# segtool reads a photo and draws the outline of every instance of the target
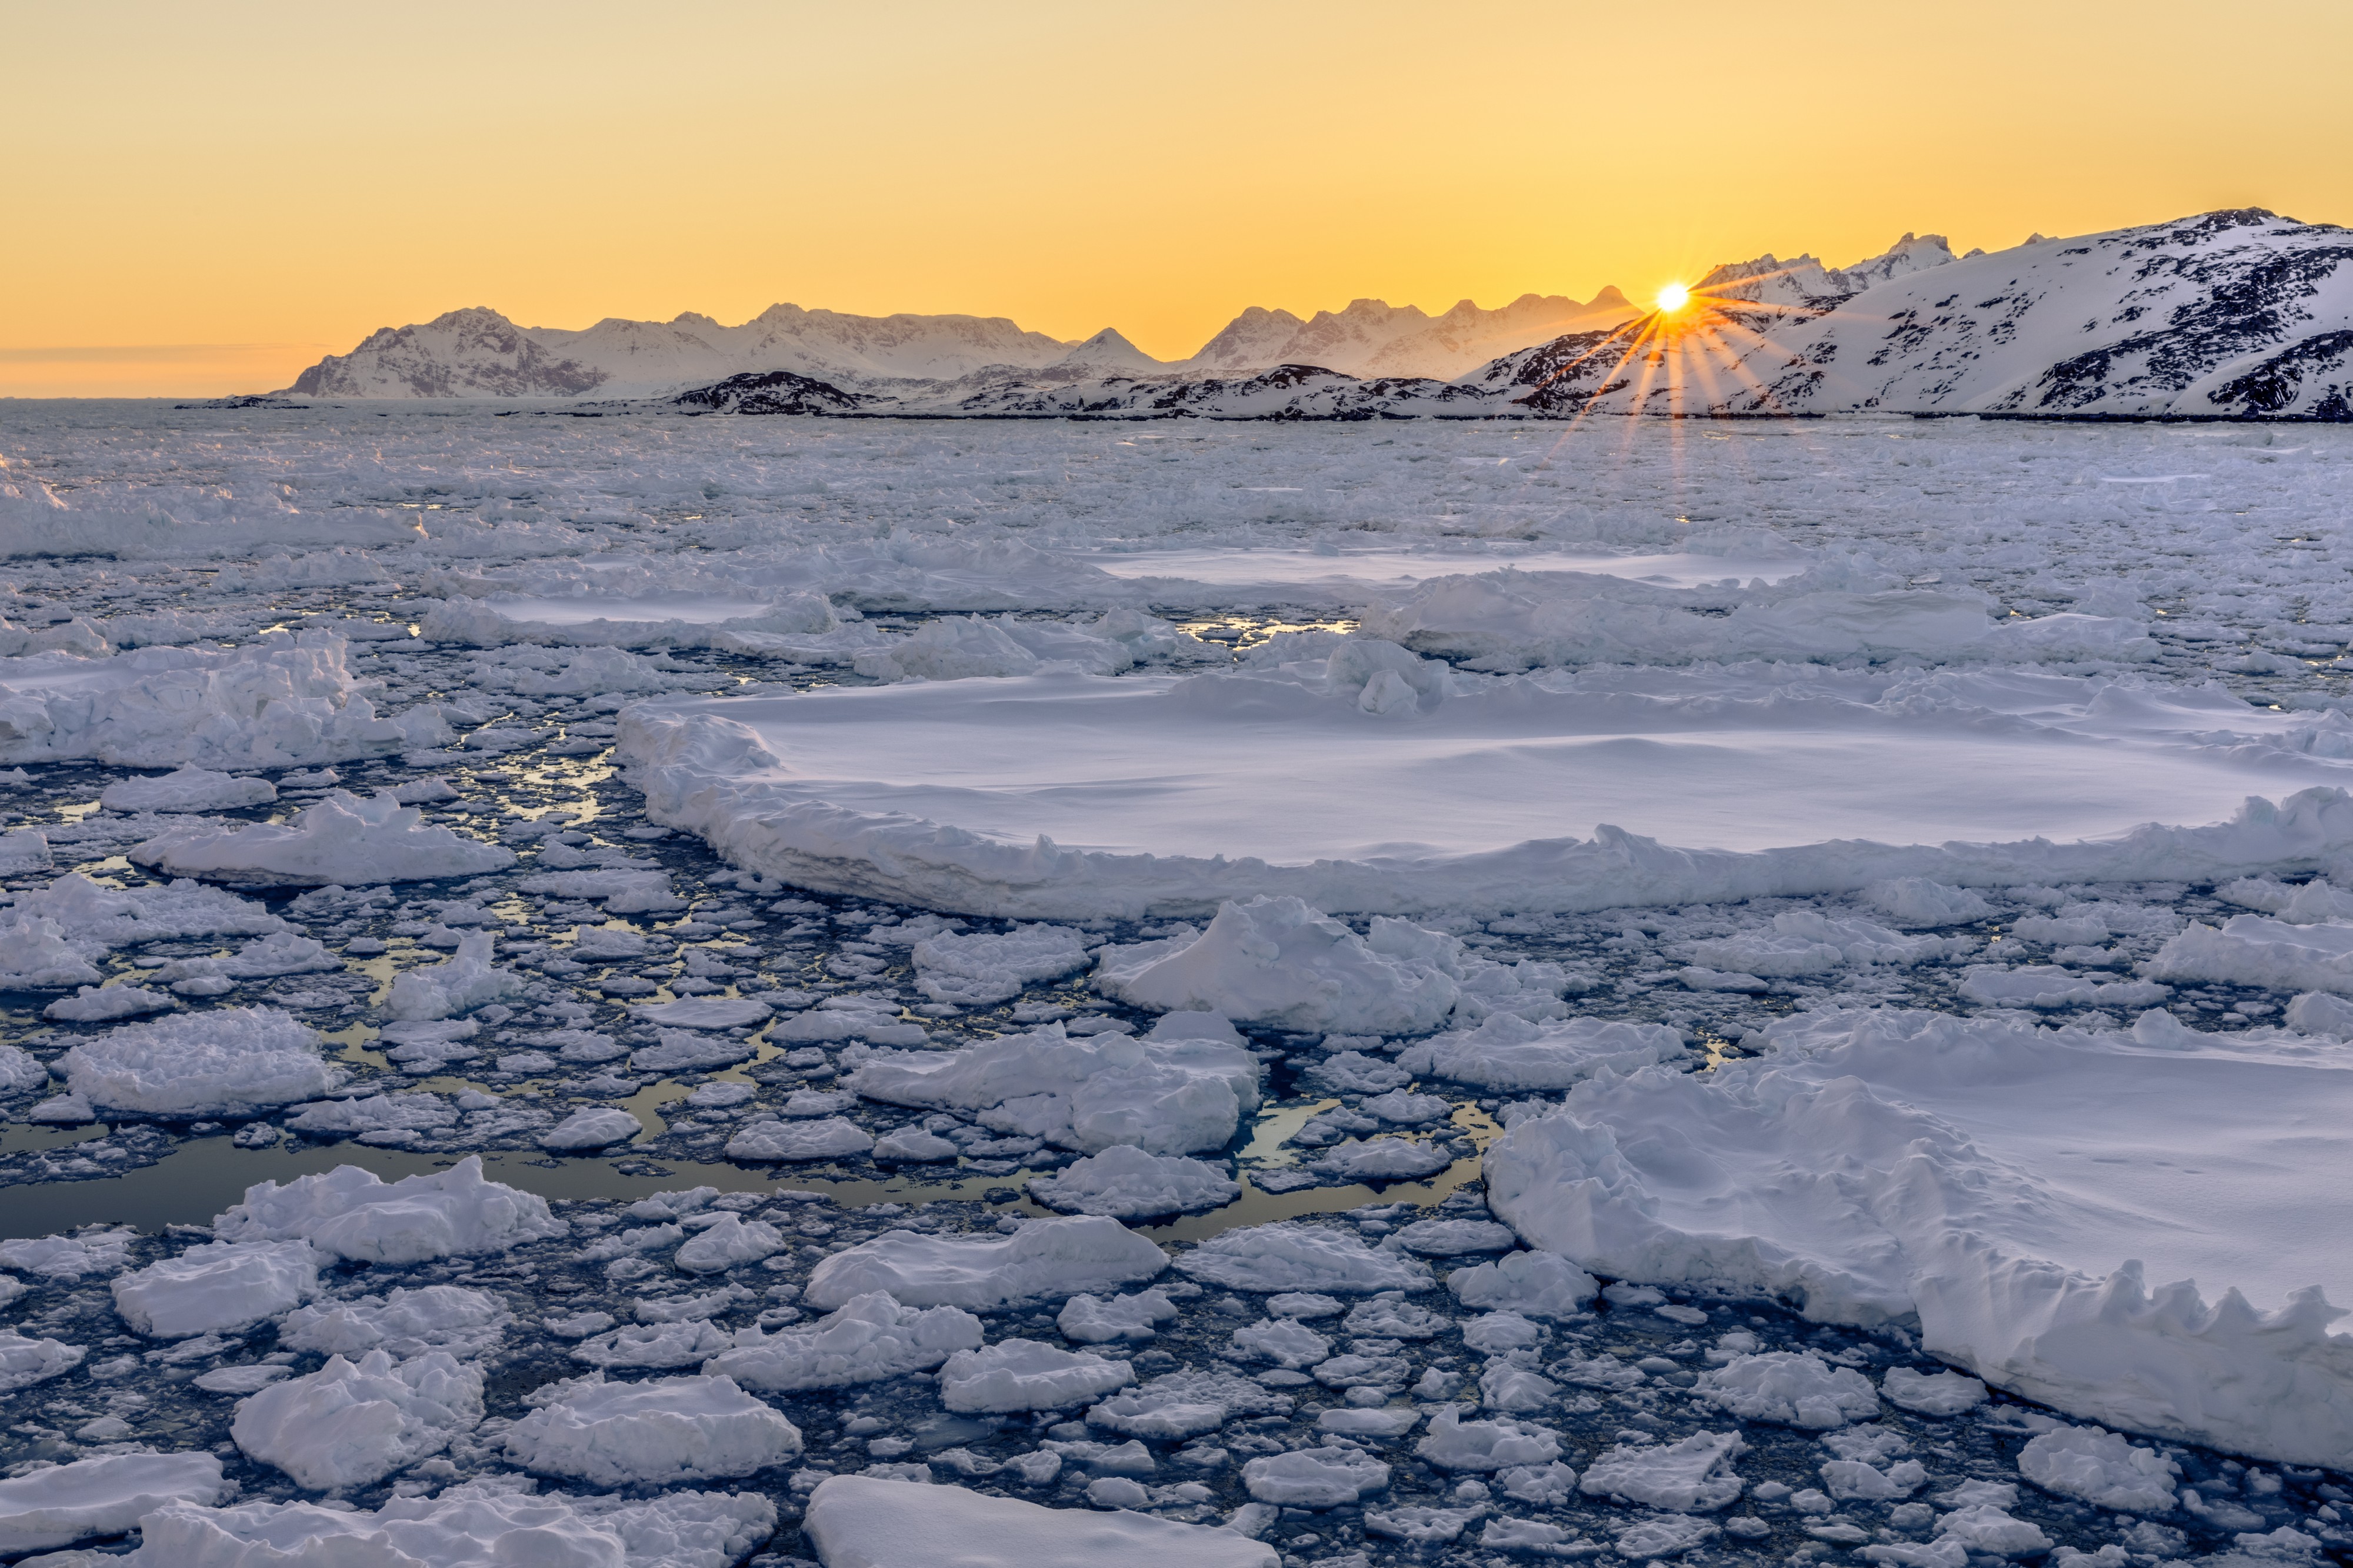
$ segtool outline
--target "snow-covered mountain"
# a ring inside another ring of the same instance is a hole
[[[1485,310],[1466,299],[1436,318],[1413,306],[1392,307],[1377,300],[1359,299],[1339,312],[1320,311],[1305,322],[1288,311],[1250,308],[1222,330],[1192,358],[1169,368],[1208,377],[1244,374],[1280,364],[1311,365],[1360,377],[1405,376],[1452,379],[1512,351],[1568,332],[1616,324],[1641,313],[1612,286],[1587,303],[1564,297],[1527,294],[1497,310]]]

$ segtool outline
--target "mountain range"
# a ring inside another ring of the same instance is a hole
[[[502,398],[649,401],[684,413],[1019,417],[1299,419],[1577,417],[1593,413],[1761,417],[1865,412],[2060,417],[2353,419],[2353,232],[2244,209],[1956,257],[1943,237],[1906,235],[1886,252],[1843,268],[1768,255],[1714,268],[1681,311],[1641,313],[1613,288],[1585,302],[1531,294],[1493,311],[1464,301],[1440,316],[1361,299],[1337,313],[1247,310],[1185,362],[1153,361],[1113,329],[1068,343],[997,319],[955,316],[859,317],[781,304],[733,329],[694,314],[664,324],[608,320],[581,331],[520,328],[491,310],[457,310],[425,324],[379,331],[352,352],[311,367],[286,395],[333,399]]]

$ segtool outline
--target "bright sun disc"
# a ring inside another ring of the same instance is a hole
[[[1683,309],[1690,298],[1689,289],[1679,283],[1670,283],[1660,289],[1656,297],[1656,302],[1661,312],[1672,313]]]

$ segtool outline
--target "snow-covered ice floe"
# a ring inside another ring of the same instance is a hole
[[[1737,665],[1700,679],[1605,670],[1481,678],[1374,639],[1325,639],[1311,657],[1197,676],[1029,676],[639,706],[623,714],[618,745],[655,820],[696,832],[735,864],[808,886],[970,913],[1054,919],[1211,911],[1225,900],[1288,894],[1331,913],[1460,907],[1554,911],[1836,892],[1914,876],[1957,886],[2209,877],[2313,864],[2353,847],[2352,764],[2310,751],[2310,717],[2257,710],[2229,694],[2021,670],[1913,672]]]
[[[1234,1531],[1188,1525],[1134,1512],[1044,1508],[1020,1500],[987,1496],[964,1488],[859,1476],[836,1476],[821,1482],[810,1496],[804,1526],[828,1568],[902,1568],[918,1563],[938,1568],[1101,1568],[1107,1563],[1151,1563],[1155,1568],[1277,1568],[1275,1550]]]
[[[2274,1030],[2204,1035],[2158,1011],[2129,1030],[2043,1029],[2016,1019],[1886,1010],[1803,1015],[1766,1031],[1767,1054],[1698,1076],[1657,1066],[1579,1083],[1557,1110],[1520,1121],[1486,1153],[1493,1209],[1528,1242],[1619,1277],[1776,1293],[1820,1321],[1867,1324],[1917,1317],[1926,1347],[1994,1384],[2088,1417],[2296,1463],[2334,1464],[2353,1449],[2353,1342],[2328,1330],[2353,1289],[2345,1252],[2304,1217],[2311,1193],[2353,1176],[2353,1046]]]

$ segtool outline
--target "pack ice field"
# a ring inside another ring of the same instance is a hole
[[[2337,1195],[2353,1171],[2353,435],[2332,427],[1910,420],[1270,425],[810,421],[586,409],[238,409],[26,404],[0,437],[0,1555],[67,1564],[967,1564],[1638,1562],[2296,1565],[2353,1552],[2353,1342],[2334,1329],[2353,1288]]]

